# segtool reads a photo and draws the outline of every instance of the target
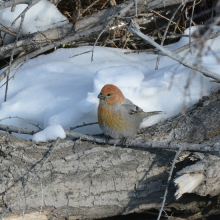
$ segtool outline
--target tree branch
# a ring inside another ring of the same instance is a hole
[[[219,152],[220,150],[220,142],[216,141],[216,142],[210,144],[208,143],[197,144],[189,143],[184,143],[178,142],[180,143],[172,142],[159,142],[155,141],[137,140],[132,140],[126,143],[122,140],[113,139],[109,139],[105,137],[98,137],[87,135],[81,133],[70,131],[65,130],[65,133],[68,138],[79,139],[83,141],[94,142],[94,143],[112,145],[131,148],[141,148],[145,149],[154,148],[162,149],[179,150],[180,148],[184,151],[194,151],[211,152],[215,151]],[[28,134],[32,135],[40,131],[41,131],[41,129],[19,128],[15,126],[11,126],[0,124],[0,130],[2,130],[11,133]]]
[[[156,42],[146,35],[145,35],[138,29],[138,25],[134,22],[136,21],[131,20],[131,23],[132,27],[127,27],[129,31],[135,34],[143,39],[155,47],[164,54],[172,59],[177,61],[181,64],[191,69],[199,72],[203,74],[204,76],[212,78],[217,82],[220,82],[220,76],[217,74],[206,69],[207,68],[202,68],[201,66],[195,65],[188,61],[186,61],[180,56],[176,54],[175,54],[167,49],[156,43]]]
[[[207,143],[198,144],[188,143],[184,143],[178,142],[180,143],[172,142],[158,142],[154,141],[138,140],[132,140],[128,142],[130,143],[125,143],[121,140],[112,139],[100,138],[95,137],[75,132],[65,131],[66,136],[71,138],[98,143],[101,144],[107,144],[111,145],[120,146],[131,148],[142,148],[144,149],[149,148],[168,149],[175,150],[179,150],[180,148],[184,151],[194,151],[211,152],[215,151],[219,152],[220,150],[220,142],[216,142],[211,144]]]

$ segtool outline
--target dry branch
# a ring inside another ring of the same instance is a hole
[[[132,20],[131,20],[132,22],[131,23],[132,27],[128,27],[128,30],[137,35],[143,39],[147,41],[147,42],[155,47],[164,54],[172,59],[177,61],[181,64],[191,69],[199,72],[203,74],[204,76],[212,78],[217,82],[220,82],[220,76],[217,74],[213,72],[208,70],[204,67],[202,67],[198,65],[192,64],[191,62],[187,61],[182,57],[178,55],[173,53],[167,49],[156,43],[156,42],[146,35],[143,34],[139,29],[137,24]]]
[[[174,142],[160,142],[154,141],[138,140],[134,140],[130,141],[127,143],[125,143],[121,140],[110,139],[103,137],[97,137],[91,136],[76,132],[66,130],[65,133],[67,138],[79,139],[83,141],[87,141],[99,144],[106,145],[111,145],[125,147],[135,149],[137,148],[142,149],[153,149],[151,148],[161,149],[179,150],[180,149],[189,151],[214,152],[220,152],[220,144],[218,141],[211,144],[209,143],[195,144],[183,142],[176,143]],[[11,126],[0,124],[0,130],[5,131],[10,133],[27,134],[33,135],[34,134],[42,130],[39,129],[21,128],[15,126]]]
[[[176,163],[179,156],[182,151],[181,148],[176,152],[174,159],[172,163],[171,169],[169,173],[169,177],[168,178],[166,187],[165,192],[163,198],[163,202],[162,202],[160,210],[158,216],[157,220],[160,220],[161,215],[165,205],[166,199],[168,193],[168,189],[170,184],[173,173],[174,168]]]

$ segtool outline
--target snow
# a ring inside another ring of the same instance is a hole
[[[82,47],[66,49],[59,49],[47,55],[42,55],[26,62],[17,72],[14,78],[10,80],[9,84],[8,97],[7,102],[3,102],[5,90],[4,81],[0,83],[0,113],[3,124],[21,127],[26,127],[35,128],[20,118],[26,119],[39,126],[45,130],[33,135],[22,135],[22,137],[29,138],[36,142],[52,140],[59,138],[65,138],[64,130],[84,123],[97,122],[97,112],[98,100],[97,96],[104,85],[109,83],[114,84],[120,88],[126,97],[146,111],[164,111],[166,114],[155,116],[144,121],[140,126],[143,127],[152,125],[160,121],[180,113],[186,108],[191,106],[199,100],[202,96],[207,95],[220,88],[219,84],[211,82],[211,79],[194,72],[167,57],[161,57],[159,69],[154,71],[157,57],[158,56],[139,53],[124,54],[125,50],[113,48],[101,47],[95,47],[94,54],[94,60],[91,62],[91,53],[92,47]],[[220,75],[219,65],[216,56],[220,57],[220,49],[219,38],[207,41],[204,47],[210,46],[211,52],[206,49],[202,51],[198,48],[193,48],[193,54],[189,53],[189,49],[179,54],[191,62],[199,62],[196,58],[198,51],[202,54],[200,61],[203,66],[212,71]],[[98,125],[93,125],[76,129],[75,131],[90,134],[102,133]],[[42,18],[41,27],[48,25],[48,20],[41,17],[43,8],[36,6],[33,7],[33,20],[38,16]],[[187,44],[189,41],[188,37],[182,37],[179,42],[167,46],[168,49],[173,50]],[[39,25],[28,23],[28,31],[33,30]],[[50,13],[52,24],[54,21],[54,15],[58,13],[54,11]],[[47,4],[49,3],[41,0],[40,4]],[[2,21],[2,11],[0,11],[0,21]],[[64,18],[60,15],[60,22]],[[6,117],[20,117],[10,119]],[[11,76],[15,75],[13,70]],[[184,31],[187,35],[188,30]]]
[[[57,27],[64,24],[68,22],[65,16],[62,15],[56,7],[56,6],[46,0],[42,0],[32,7],[26,12],[22,30],[21,29],[21,34],[24,35],[29,33],[33,33],[39,31],[43,31],[49,29],[53,27]],[[17,20],[14,25],[11,25],[12,23],[21,13],[27,6],[26,4],[18,4],[20,5],[16,5],[14,12],[11,11],[11,8],[7,8],[0,10],[0,20],[2,25],[13,31],[17,31],[20,25],[21,18],[17,19]],[[10,37],[12,36],[7,34],[4,43],[7,44],[13,42],[14,37]]]
[[[32,140],[38,142],[44,142],[57,139],[58,138],[64,138],[66,137],[65,132],[62,127],[61,125],[53,125],[46,127],[44,130],[37,133],[33,136]]]

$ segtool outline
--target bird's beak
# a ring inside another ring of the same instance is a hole
[[[98,96],[99,99],[104,99],[106,97],[100,93]]]

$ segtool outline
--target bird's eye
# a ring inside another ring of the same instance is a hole
[[[109,94],[108,92],[107,96],[111,96],[110,92]]]

